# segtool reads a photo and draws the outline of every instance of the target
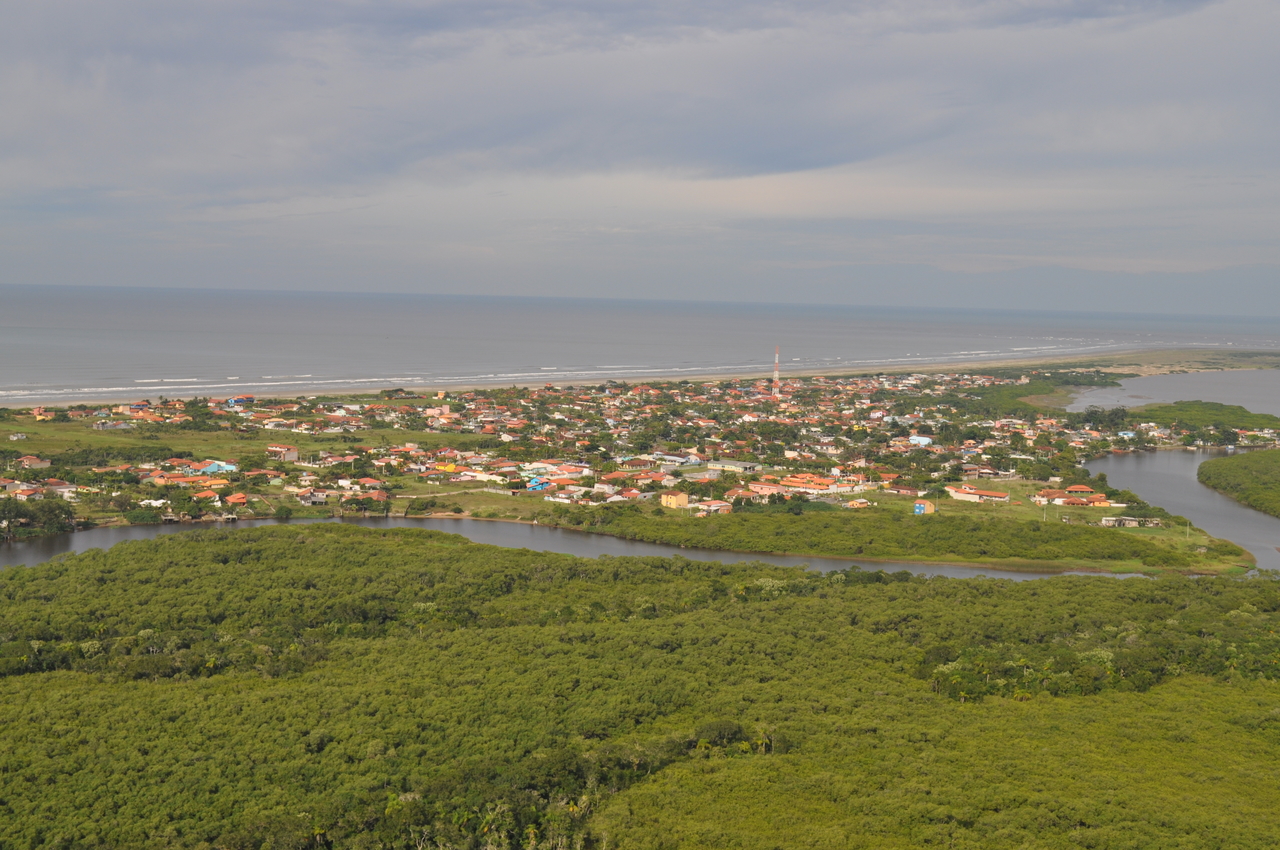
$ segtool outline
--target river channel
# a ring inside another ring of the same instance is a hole
[[[848,568],[852,563],[869,570],[908,571],[919,575],[969,578],[984,576],[1022,580],[1049,577],[1063,573],[1011,571],[991,568],[928,563],[889,563],[855,562],[839,559],[799,556],[786,556],[684,548],[629,540],[566,529],[516,523],[459,518],[396,518],[332,520],[290,520],[288,524],[333,521],[376,527],[403,527],[428,528],[460,534],[477,543],[561,553],[584,557],[615,556],[663,556],[680,555],[691,559],[727,563],[754,561],[784,566],[804,566],[824,572]],[[150,539],[166,534],[219,526],[150,525],[103,528],[0,545],[0,568],[40,563],[61,554],[109,547],[126,540]],[[241,522],[241,528],[261,524]]]
[[[1257,557],[1257,567],[1265,569],[1280,569],[1280,519],[1251,509],[1199,483],[1195,475],[1199,465],[1210,458],[1223,456],[1226,452],[1221,449],[1173,449],[1113,455],[1086,463],[1092,473],[1105,473],[1111,486],[1132,490],[1151,503],[1188,518],[1198,527],[1217,537],[1233,541]]]
[[[463,518],[352,518],[341,520],[290,520],[290,524],[326,521],[337,521],[368,526],[429,528],[460,534],[477,543],[561,553],[585,557],[612,556],[668,556],[678,554],[691,559],[725,562],[757,561],[781,566],[806,566],[824,572],[856,564],[865,569],[906,570],[919,575],[965,578],[984,576],[1023,580],[1048,577],[1063,573],[998,570],[994,568],[927,563],[882,563],[802,556],[786,556],[693,549],[634,541],[544,526]],[[1259,567],[1280,569],[1280,520],[1244,507],[1198,483],[1195,472],[1200,462],[1222,451],[1170,450],[1110,456],[1088,463],[1090,471],[1106,473],[1111,485],[1131,489],[1155,504],[1186,517],[1215,536],[1233,540],[1256,556]],[[37,564],[62,554],[109,547],[127,540],[138,540],[210,526],[162,525],[103,528],[0,545],[0,568]],[[260,524],[241,522],[242,527]]]

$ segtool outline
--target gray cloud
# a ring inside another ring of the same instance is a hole
[[[13,13],[0,41],[0,239],[9,281],[398,289],[622,295],[675,280],[677,292],[708,299],[728,295],[736,278],[771,286],[824,268],[823,298],[859,299],[858,267],[886,281],[915,280],[922,265],[958,275],[1025,269],[1026,281],[1046,280],[1046,266],[1096,272],[1166,274],[1173,289],[1192,271],[1280,265],[1273,229],[1280,201],[1273,146],[1280,119],[1270,86],[1277,69],[1272,42],[1280,12],[1263,2],[1088,2],[1081,0],[942,2],[452,2],[124,3],[33,3]],[[611,290],[612,269],[626,265],[628,281]]]

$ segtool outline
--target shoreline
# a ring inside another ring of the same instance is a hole
[[[1047,562],[1013,559],[1006,561],[967,561],[960,559],[932,559],[925,556],[918,556],[912,559],[901,559],[866,556],[850,556],[796,552],[769,552],[729,549],[708,549],[668,543],[655,543],[692,552],[727,552],[736,554],[846,561],[854,565],[864,562],[875,564],[913,564],[942,567],[952,567],[975,570],[985,567],[1005,572],[1058,574],[1056,575],[1081,574],[1119,576],[1144,576],[1149,578],[1166,573],[1189,576],[1218,576],[1233,568],[1254,569],[1255,565],[1231,564],[1219,572],[1184,571],[1165,568],[1154,568],[1126,570],[1112,570],[1102,566],[1089,566],[1106,562],[1088,562],[1084,564],[1068,564],[1056,569],[1052,565],[1060,562]],[[651,542],[595,531],[589,531],[563,526],[547,526],[563,530],[603,536],[640,543]]]
[[[934,559],[923,556],[912,558],[891,558],[867,556],[850,556],[804,552],[788,552],[689,547],[677,544],[640,540],[598,531],[587,531],[570,526],[550,525],[533,520],[493,517],[479,517],[449,513],[416,516],[388,515],[386,519],[457,520],[503,523],[540,527],[649,545],[664,546],[690,552],[731,553],[736,555],[818,559],[846,562],[855,566],[863,563],[891,565],[919,565],[977,570],[984,567],[1003,572],[1061,574],[1076,574],[1153,577],[1162,573],[1171,572],[1179,575],[1206,576],[1222,575],[1222,572],[1191,572],[1156,568],[1115,570],[1106,568],[1105,562],[1071,563],[1056,567],[1057,562],[1011,559],[1007,561],[966,561],[962,559]],[[302,523],[344,521],[344,517],[313,518],[297,517]],[[270,516],[238,520],[250,523],[271,521],[288,524],[294,520],[276,520]],[[188,523],[194,531],[203,526],[228,525],[233,523]],[[1238,564],[1226,567],[1224,571],[1234,568],[1252,569],[1254,565]],[[352,517],[352,519],[379,519],[372,517]]]
[[[949,372],[979,372],[984,369],[1032,368],[1050,366],[1092,368],[1131,375],[1146,376],[1184,372],[1268,370],[1280,368],[1280,352],[1264,350],[1228,352],[1238,363],[1207,365],[1202,361],[1225,352],[1200,349],[1138,349],[1111,350],[1104,353],[1031,358],[1013,357],[984,360],[941,360],[899,365],[869,366],[865,369],[816,371],[809,369],[780,369],[782,378],[800,378],[821,375],[832,378],[881,374],[907,374]],[[259,396],[263,398],[293,399],[300,396],[335,397],[359,397],[374,396],[385,390],[399,388],[412,392],[433,393],[442,391],[451,393],[510,387],[530,388],[548,385],[589,386],[619,378],[578,379],[556,382],[553,373],[537,380],[441,382],[431,384],[394,386],[370,383],[326,386],[299,384],[287,394]],[[769,379],[773,370],[767,367],[681,374],[625,375],[625,382],[632,385],[646,383],[703,382],[720,380]],[[21,405],[13,410],[42,406],[58,408],[118,404],[157,395],[160,386],[146,386],[131,395],[115,394],[78,398],[33,395],[13,402]],[[1135,357],[1149,362],[1110,364],[1106,361]],[[1263,360],[1259,355],[1271,355],[1268,363],[1244,362],[1245,357]],[[164,394],[165,398],[180,400],[204,396]],[[0,402],[0,408],[10,403]]]
[[[746,556],[741,562],[751,561],[751,556],[806,558],[845,562],[851,566],[860,567],[864,564],[885,565],[915,565],[931,567],[950,567],[974,571],[973,579],[982,576],[982,568],[1003,572],[1050,575],[1069,575],[1074,574],[1118,577],[1141,576],[1152,578],[1165,573],[1192,576],[1217,576],[1235,567],[1246,570],[1253,568],[1248,565],[1232,565],[1219,572],[1192,572],[1154,568],[1142,569],[1113,570],[1098,562],[1065,564],[1055,567],[1058,562],[1043,562],[1014,559],[1007,562],[981,561],[966,561],[962,559],[933,559],[926,557],[908,559],[795,552],[769,552],[729,549],[712,549],[641,540],[595,531],[586,531],[568,526],[548,525],[531,520],[448,514],[418,516],[388,515],[386,519],[411,520],[460,520],[514,524],[540,527],[590,536],[606,537],[643,545],[663,546],[688,552],[690,560],[698,560],[697,553],[727,553]],[[380,519],[384,517],[332,517],[300,517],[284,520],[268,517],[241,518],[235,522],[220,521],[180,523],[180,530],[173,533],[242,527],[269,523],[302,525],[329,522],[342,522],[346,519]],[[61,533],[77,535],[110,529],[171,527],[176,524],[113,524]],[[20,544],[37,541],[54,535],[38,535],[2,542],[6,544]],[[499,545],[488,543],[477,543],[467,538],[472,545]],[[463,532],[450,532],[465,537]]]

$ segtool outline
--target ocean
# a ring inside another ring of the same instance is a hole
[[[899,369],[917,364],[1065,357],[1144,348],[1280,349],[1280,318],[1207,318],[1104,313],[933,309],[905,301],[900,308],[446,295],[358,294],[60,286],[0,286],[0,407],[95,400],[247,394],[286,397],[357,388],[419,387],[434,388],[543,382],[562,384],[759,372],[771,370],[775,346],[780,346],[784,372],[814,374]]]

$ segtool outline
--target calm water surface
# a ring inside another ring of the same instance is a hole
[[[113,398],[224,396],[242,392],[265,396],[295,396],[345,388],[424,387],[538,382],[592,383],[643,376],[681,377],[769,369],[775,345],[781,345],[783,369],[810,374],[850,372],[923,363],[1059,357],[1141,348],[1225,348],[1280,349],[1280,318],[1231,319],[1120,314],[797,305],[409,295],[151,290],[110,287],[0,286],[0,406]]]
[[[1224,450],[1185,450],[1175,449],[1110,456],[1085,464],[1092,473],[1105,473],[1111,486],[1129,489],[1175,514],[1184,516],[1213,536],[1233,541],[1253,554],[1260,568],[1280,570],[1280,520],[1249,508],[1199,483],[1195,477],[1199,464],[1212,457],[1224,456]]]
[[[1121,380],[1121,387],[1102,387],[1082,392],[1067,409],[1080,412],[1090,405],[1106,407],[1123,406],[1131,408],[1149,404],[1201,400],[1243,406],[1252,412],[1280,415],[1280,370],[1235,370],[1231,371],[1151,376]]]
[[[463,535],[477,543],[561,553],[584,557],[613,556],[669,556],[678,554],[690,559],[728,563],[754,561],[784,566],[806,566],[823,572],[847,568],[854,563],[868,570],[883,569],[890,572],[904,569],[919,575],[970,578],[984,576],[1023,580],[1048,577],[1062,573],[1015,572],[995,569],[935,564],[854,562],[838,559],[768,555],[681,548],[674,546],[646,543],[550,527],[460,518],[407,519],[401,518],[344,519],[345,523],[379,527],[402,527],[429,528]],[[61,554],[109,547],[123,541],[146,539],[208,526],[163,525],[96,529],[83,532],[0,545],[0,567],[34,565]],[[326,520],[292,520],[291,525]],[[245,528],[256,523],[241,523]]]

